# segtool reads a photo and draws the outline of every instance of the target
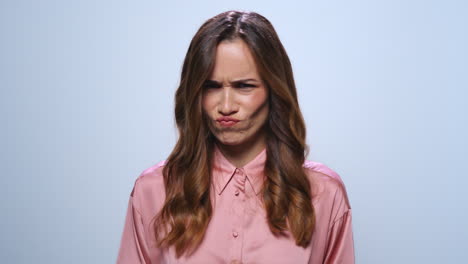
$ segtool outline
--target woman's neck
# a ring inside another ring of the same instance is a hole
[[[224,145],[218,142],[217,145],[220,150],[228,161],[232,164],[238,168],[241,168],[255,158],[266,146],[264,134],[260,136],[255,138],[242,144],[238,145]]]

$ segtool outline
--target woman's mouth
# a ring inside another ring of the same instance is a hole
[[[219,124],[224,127],[229,127],[233,126],[239,122],[237,121],[218,121]]]
[[[233,126],[239,122],[239,120],[231,117],[222,117],[215,120],[223,127],[229,127]]]

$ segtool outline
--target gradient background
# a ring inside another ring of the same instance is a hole
[[[324,163],[339,173],[345,182],[353,210],[353,225],[357,263],[461,263],[468,259],[467,195],[468,119],[468,2],[449,0],[442,1],[386,0],[282,2],[260,1],[192,1],[47,1],[0,1],[0,8],[0,120],[1,186],[0,263],[115,263],[129,195],[136,177],[145,169],[166,158],[175,143],[176,133],[173,118],[173,98],[185,53],[196,30],[206,19],[229,9],[252,10],[266,16],[274,25],[292,61],[301,105],[308,126],[308,139],[311,149],[310,159]]]

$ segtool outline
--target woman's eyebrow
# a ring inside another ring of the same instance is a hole
[[[247,82],[252,81],[257,82],[257,80],[252,78],[247,78],[249,79],[241,79],[233,81],[233,83],[243,82]]]
[[[241,79],[232,81],[231,83],[236,83],[247,82],[252,81],[254,82],[258,82],[258,80],[251,78],[247,78],[249,79]],[[220,84],[220,82],[213,80],[207,80],[206,82],[217,84]]]
[[[209,79],[204,82],[206,83],[211,83],[216,84],[220,84],[220,83],[214,80],[209,80]]]

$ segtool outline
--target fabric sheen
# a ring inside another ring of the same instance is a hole
[[[230,163],[216,147],[214,157],[212,198],[213,214],[202,243],[196,252],[189,257],[183,256],[177,259],[173,249],[164,250],[157,248],[154,236],[154,231],[151,220],[162,207],[165,199],[164,183],[162,173],[164,162],[155,165],[142,172],[136,180],[129,199],[125,223],[117,259],[118,264],[142,263],[149,264],[212,264],[222,263],[267,264],[317,264],[321,263],[330,264],[338,263],[351,264],[355,262],[351,209],[343,182],[336,173],[324,165],[316,162],[306,161],[304,167],[312,185],[312,200],[316,215],[316,224],[311,242],[307,248],[296,246],[293,237],[287,231],[288,237],[275,237],[269,229],[266,218],[266,213],[260,201],[261,189],[264,178],[263,170],[266,157],[266,148],[250,162],[242,168],[237,168]]]

